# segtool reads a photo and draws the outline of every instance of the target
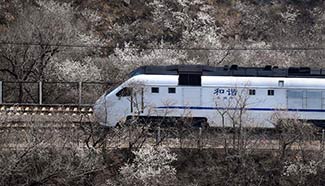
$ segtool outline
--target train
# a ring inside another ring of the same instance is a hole
[[[181,119],[185,119],[195,125],[214,127],[230,127],[240,125],[246,127],[274,128],[279,120],[290,119],[301,120],[312,123],[318,126],[325,126],[325,69],[313,69],[306,67],[297,67],[281,68],[269,65],[262,67],[241,67],[237,65],[218,67],[203,65],[171,65],[169,66],[142,66],[131,72],[128,79],[112,90],[108,91],[97,100],[93,108],[95,116],[101,125],[109,127],[114,127],[135,118],[145,121],[177,121]]]

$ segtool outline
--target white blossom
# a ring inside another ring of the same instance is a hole
[[[84,61],[79,61],[68,59],[67,59],[61,63],[56,63],[55,67],[54,68],[60,80],[71,81],[94,81],[99,80],[101,79],[100,70],[94,63],[92,59],[93,58],[88,57],[83,60]]]
[[[84,17],[88,18],[91,23],[95,25],[93,26],[96,26],[100,24],[103,18],[103,17],[99,15],[97,11],[89,10],[91,9],[85,9],[87,10],[83,10],[81,13]]]
[[[300,161],[294,162],[287,162],[283,169],[282,175],[285,176],[301,176],[316,175],[319,163],[313,160],[310,161],[305,163]]]
[[[145,50],[141,51],[135,47],[130,43],[124,43],[124,47],[115,49],[113,54],[109,56],[109,61],[121,71],[121,78],[131,71],[137,67],[145,65],[173,65],[183,63],[187,57],[187,51],[183,50],[166,49],[163,43],[157,44],[159,45],[152,47],[157,49]]]
[[[78,37],[81,42],[81,44],[86,45],[102,45],[104,43],[102,39],[96,36],[91,32],[86,34],[84,33],[80,33],[79,32]]]
[[[301,15],[300,14],[299,10],[294,8],[295,7],[289,6],[288,5],[287,10],[286,12],[281,12],[280,15],[284,21],[289,22],[287,23],[292,23],[296,21],[297,16]]]
[[[51,13],[56,14],[58,16],[62,16],[67,17],[71,16],[71,12],[75,11],[74,10],[70,3],[58,3],[57,1],[51,0],[38,0],[37,3],[40,7],[41,8],[46,10],[50,12]]]
[[[136,151],[132,151],[135,156],[135,158],[132,163],[126,164],[122,167],[121,166],[120,172],[122,176],[125,183],[129,183],[145,185],[170,185],[175,178],[176,174],[176,169],[169,164],[176,160],[176,154],[170,152],[168,148],[162,146],[154,147],[150,145],[145,145],[145,146]]]

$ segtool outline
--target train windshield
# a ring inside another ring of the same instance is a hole
[[[115,84],[111,86],[106,90],[105,95],[105,96],[109,94],[110,93],[119,86],[119,84]]]
[[[145,73],[144,72],[146,67],[145,66],[141,66],[143,67],[140,67],[132,71],[129,75],[129,77],[132,77],[137,75]]]

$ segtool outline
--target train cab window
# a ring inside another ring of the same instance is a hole
[[[249,95],[255,95],[256,94],[256,90],[254,89],[249,89]]]
[[[201,74],[179,74],[179,85],[184,86],[201,86]]]
[[[125,87],[122,89],[117,93],[116,94],[117,97],[124,97],[131,96],[132,90],[133,89],[129,87]]]
[[[159,93],[159,88],[157,87],[152,87],[151,89],[151,93]]]
[[[168,93],[176,93],[176,88],[168,88]]]
[[[274,90],[268,90],[268,96],[274,96]]]

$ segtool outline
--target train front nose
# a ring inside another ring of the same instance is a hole
[[[107,125],[107,107],[106,102],[105,95],[104,95],[100,97],[95,103],[93,107],[93,110],[95,117],[100,124],[103,125]]]

